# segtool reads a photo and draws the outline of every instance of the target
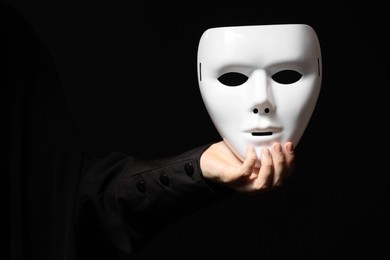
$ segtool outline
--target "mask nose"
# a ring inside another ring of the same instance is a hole
[[[255,70],[252,75],[252,83],[250,87],[251,91],[250,90],[249,96],[252,101],[250,103],[250,108],[254,114],[263,115],[271,114],[274,110],[274,106],[272,100],[272,95],[267,76],[265,70]]]
[[[261,106],[260,108],[256,107],[252,109],[254,110],[252,110],[254,114],[266,115],[267,114],[271,113],[271,109],[266,105]]]

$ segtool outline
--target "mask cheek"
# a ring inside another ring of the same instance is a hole
[[[241,138],[241,135],[234,134],[230,133],[232,134],[227,133],[229,134],[224,135],[223,139],[237,157],[242,161],[245,159],[246,154],[246,150],[249,144],[250,143],[245,142],[243,138]]]

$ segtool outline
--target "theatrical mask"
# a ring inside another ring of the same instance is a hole
[[[276,24],[274,25],[256,25],[219,27],[207,29],[202,35],[198,47],[197,68],[199,87],[206,108],[216,128],[223,139],[240,160],[244,160],[247,148],[250,144],[254,145],[258,159],[257,166],[261,166],[261,148],[269,147],[275,142],[285,143],[291,140],[296,147],[306,128],[313,113],[320,92],[322,75],[321,56],[320,44],[316,33],[311,26],[304,24]]]

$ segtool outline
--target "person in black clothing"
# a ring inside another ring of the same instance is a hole
[[[134,255],[155,235],[165,226],[182,217],[238,191],[248,195],[271,190],[283,183],[293,170],[295,157],[292,143],[276,144],[265,153],[261,169],[255,169],[256,155],[250,146],[244,163],[238,160],[223,141],[207,144],[175,156],[152,160],[143,160],[124,153],[113,153],[103,158],[90,159],[86,157],[80,143],[79,135],[61,88],[61,83],[52,59],[29,25],[19,13],[5,4],[1,4],[1,32],[2,41],[1,62],[5,69],[1,84],[6,91],[6,121],[7,175],[9,183],[10,209],[11,259],[115,259]]]

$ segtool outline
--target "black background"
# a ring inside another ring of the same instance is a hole
[[[135,259],[153,259],[157,257],[164,259],[283,259],[308,256],[317,259],[327,256],[356,256],[389,254],[387,248],[388,223],[385,212],[388,206],[386,198],[388,191],[387,149],[386,106],[388,59],[384,8],[380,6],[320,6],[260,7],[240,2],[241,6],[203,5],[199,3],[159,4],[132,1],[125,4],[64,4],[47,1],[10,1],[4,1],[19,10],[29,22],[54,59],[67,98],[80,133],[83,147],[91,157],[102,157],[114,151],[119,151],[146,158],[153,158],[177,154],[193,147],[220,139],[203,105],[198,88],[196,74],[196,54],[198,41],[203,31],[209,27],[222,25],[259,24],[266,22],[302,22],[311,24],[319,35],[323,57],[323,81],[321,93],[311,121],[297,149],[297,171],[281,190],[254,197],[236,195],[190,216],[167,228],[148,244]]]

